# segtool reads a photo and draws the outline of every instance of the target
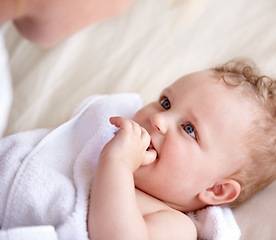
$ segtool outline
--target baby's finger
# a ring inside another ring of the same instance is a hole
[[[127,130],[128,131],[134,130],[133,129],[133,122],[132,124],[131,120],[121,117],[111,117],[109,120],[111,124],[118,128]]]
[[[141,137],[143,144],[145,146],[146,150],[150,144],[151,138],[149,134],[145,128],[141,127],[141,133],[142,133]]]
[[[110,121],[111,124],[119,128],[121,127],[121,117],[110,117],[109,121]]]
[[[151,164],[153,162],[157,159],[157,153],[154,149],[150,149],[146,151],[144,160],[142,164],[143,165]]]

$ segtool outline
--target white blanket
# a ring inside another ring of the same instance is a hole
[[[88,240],[86,221],[89,193],[97,163],[98,157],[103,145],[114,136],[116,128],[109,123],[109,117],[118,115],[130,118],[141,106],[141,98],[136,94],[116,94],[114,95],[99,95],[89,98],[76,110],[75,114],[70,120],[54,130],[41,129],[17,134],[0,140],[0,209],[1,223],[0,239],[36,239],[37,235],[41,239],[54,240],[58,239]],[[206,210],[199,211],[191,216],[198,228],[200,237],[208,239],[227,239],[229,232],[240,232],[230,209],[226,212],[220,208],[210,207],[212,211]],[[232,240],[238,239],[237,234]]]
[[[6,127],[11,104],[12,100],[12,89],[10,77],[10,74],[8,66],[8,56],[6,50],[1,28],[0,29],[0,137],[2,136]]]
[[[87,239],[86,222],[89,190],[96,166],[99,154],[104,144],[114,136],[115,128],[109,122],[109,116],[120,115],[130,118],[141,106],[141,99],[135,94],[119,94],[121,95],[96,96],[87,100],[72,119],[54,130],[37,130],[18,134],[2,139],[0,143],[0,173],[0,180],[1,228],[5,230],[25,226],[40,226],[51,225],[55,227],[56,232],[51,228],[42,228],[43,232],[50,231],[60,239],[82,240]],[[38,229],[33,227],[19,230],[21,238],[23,233],[28,235],[37,234]],[[1,238],[16,234],[8,230],[8,234],[2,232]]]

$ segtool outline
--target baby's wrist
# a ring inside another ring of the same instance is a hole
[[[115,156],[115,154],[105,154],[99,158],[99,166],[102,165],[102,167],[110,167],[116,165],[117,165],[124,168],[126,167],[133,173],[138,167],[134,164],[129,161],[124,160],[125,158],[123,156],[119,155]]]

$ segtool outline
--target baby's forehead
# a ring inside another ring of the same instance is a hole
[[[216,112],[219,114],[224,114],[225,118],[229,117],[232,118],[235,112],[236,117],[244,116],[248,120],[253,121],[258,118],[260,110],[260,105],[255,102],[252,98],[247,96],[245,86],[241,85],[228,85],[214,70],[204,70],[185,75],[179,78],[174,83],[164,90],[166,94],[169,93],[172,97],[177,96],[177,99],[181,101],[186,101],[185,106],[188,105],[194,106],[197,111],[204,113],[205,117],[212,113]],[[196,105],[193,103],[199,103]],[[235,119],[231,120],[235,122]]]
[[[221,87],[218,85],[223,85],[223,82],[221,82],[221,77],[219,76],[211,70],[202,70],[204,71],[199,71],[190,73],[186,75],[184,75],[177,79],[170,85],[166,88],[165,87],[164,91],[173,91],[177,92],[176,90],[180,91],[182,90],[184,91],[188,89],[191,91],[197,91],[208,92],[212,89],[212,85],[214,87]]]
[[[246,102],[255,111],[260,111],[261,106],[258,100],[254,91],[250,85],[244,84],[239,84],[235,83],[235,77],[232,75],[227,73],[223,75],[222,74],[210,69],[207,70],[199,71],[184,75],[176,80],[170,85],[164,89],[161,95],[165,93],[170,93],[171,96],[178,95],[184,98],[186,93],[194,93],[194,98],[199,98],[203,97],[203,95],[207,96],[212,94],[217,95],[217,101],[224,102],[226,98],[231,99],[231,104],[236,104],[241,110],[242,108],[239,102]],[[233,78],[234,84],[232,81]],[[222,77],[225,76],[225,78]],[[223,94],[220,93],[223,92]]]
[[[230,92],[235,95],[240,98],[245,98],[252,100],[258,101],[257,97],[256,99],[256,94],[251,85],[246,83],[244,84],[244,80],[242,76],[238,76],[231,73],[224,73],[218,72],[212,69],[206,69],[208,70],[204,70],[190,73],[182,76],[173,82],[168,88],[176,84],[180,84],[180,82],[184,88],[186,84],[187,86],[192,83],[196,83],[202,86],[205,84],[212,84],[219,85],[231,90]]]
[[[207,69],[208,70],[203,70],[189,73],[182,76],[175,80],[171,85],[172,85],[178,82],[188,83],[190,81],[194,81],[198,83],[203,82],[210,81],[208,82],[218,83],[220,80],[221,76],[219,75],[215,72],[213,70]]]

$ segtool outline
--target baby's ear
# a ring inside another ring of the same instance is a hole
[[[216,183],[212,186],[212,187],[205,190],[198,195],[199,200],[209,205],[219,205],[225,203],[234,201],[239,195],[241,190],[241,188],[240,184],[236,181],[232,179],[225,179],[221,181]]]

